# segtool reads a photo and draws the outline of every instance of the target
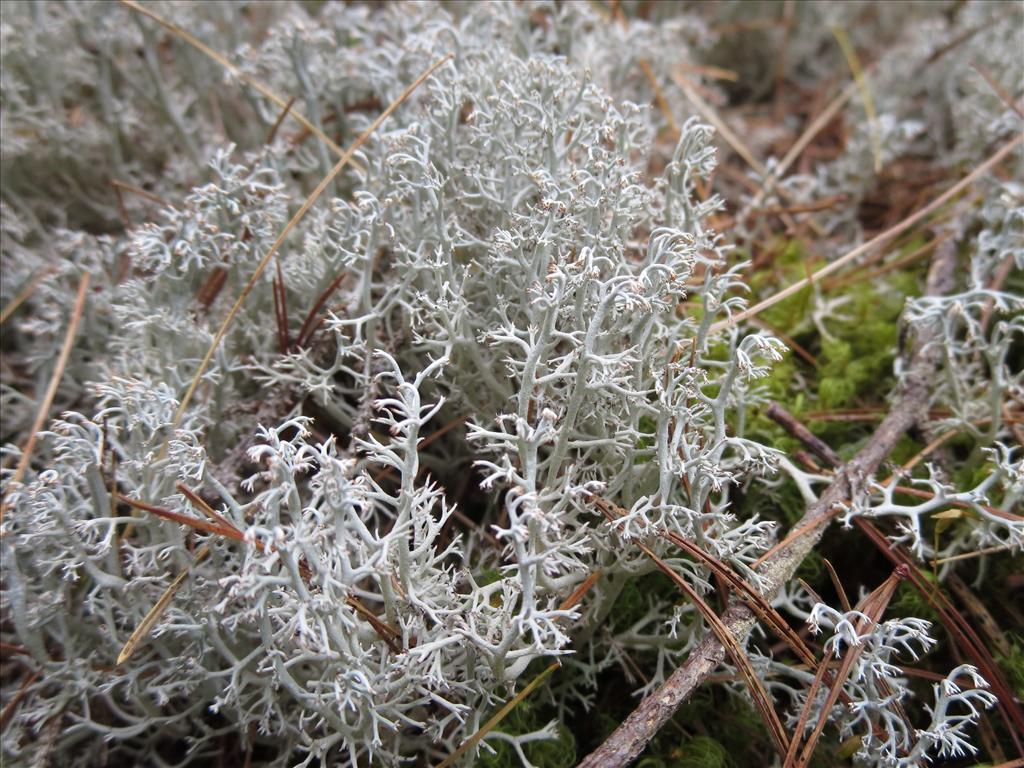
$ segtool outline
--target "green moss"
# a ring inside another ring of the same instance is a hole
[[[696,736],[683,743],[680,749],[681,756],[672,763],[672,768],[727,768],[732,765],[729,754],[724,745],[712,738],[705,736]]]
[[[493,583],[501,579],[501,574],[499,570],[492,568],[486,569],[476,576],[475,580],[479,586],[483,587]]]
[[[889,461],[894,464],[904,464],[919,453],[924,446],[916,441],[907,436],[903,436],[898,442],[889,456]]]
[[[1006,675],[1007,679],[1018,698],[1024,698],[1024,636],[1009,634],[1007,638],[1010,644],[1010,652],[1005,655],[1000,655],[995,658]]]
[[[941,619],[926,599],[910,581],[907,580],[901,583],[891,604],[890,610],[894,615],[915,617],[925,619],[934,623],[939,623]],[[931,572],[922,570],[923,577],[934,587],[937,583],[934,576]]]
[[[679,598],[680,594],[674,584],[658,571],[628,580],[617,597],[609,619],[614,631],[619,632],[624,631],[643,618],[650,606],[651,596],[658,596],[671,600]]]
[[[802,579],[807,583],[811,585],[817,585],[827,578],[825,569],[824,558],[817,549],[811,551],[804,559],[796,572],[796,577]]]
[[[537,768],[568,768],[576,764],[576,743],[573,734],[560,724],[557,728],[557,738],[533,742],[523,745],[523,750],[528,760]],[[501,732],[512,735],[526,734],[539,730],[555,716],[547,707],[527,699],[521,702],[503,719],[498,728]],[[492,740],[488,744],[495,750],[493,754],[482,751],[474,764],[488,768],[521,768],[521,762],[512,745],[504,741]]]

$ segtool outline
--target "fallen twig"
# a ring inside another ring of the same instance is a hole
[[[764,586],[763,594],[770,600],[792,576],[820,538],[825,526],[818,523],[829,520],[834,505],[848,498],[872,476],[906,430],[911,427],[927,404],[933,376],[942,354],[937,346],[928,347],[933,334],[926,330],[921,332],[914,345],[906,376],[898,385],[892,408],[870,439],[852,460],[837,472],[832,482],[817,501],[808,508],[797,527],[809,526],[807,533],[791,542],[764,562],[759,572]],[[709,634],[693,650],[682,665],[655,691],[644,700],[600,747],[582,761],[579,768],[620,768],[635,759],[677,709],[725,659],[725,648],[717,636]],[[951,290],[956,266],[956,252],[952,243],[948,241],[936,251],[926,288],[927,295],[941,295]],[[755,623],[755,615],[742,600],[734,599],[720,619],[732,636],[741,643]]]

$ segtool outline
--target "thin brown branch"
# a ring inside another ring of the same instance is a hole
[[[934,374],[940,360],[941,350],[927,344],[932,338],[931,332],[923,331],[914,343],[907,372],[898,385],[891,410],[859,453],[840,470],[818,500],[809,506],[797,527],[810,526],[807,534],[795,539],[764,562],[759,572],[763,586],[762,594],[769,600],[773,599],[782,585],[791,579],[796,570],[817,543],[835,507],[867,482],[926,406]],[[684,663],[656,690],[641,703],[601,746],[580,763],[580,768],[620,768],[635,759],[678,708],[724,660],[726,651],[718,636],[708,635],[691,652]],[[956,262],[954,247],[938,248],[927,283],[926,293],[933,296],[947,293],[953,285]],[[755,624],[755,615],[742,600],[733,600],[721,619],[731,636],[742,642]]]
[[[823,441],[814,435],[802,424],[794,418],[791,414],[776,403],[771,402],[764,413],[781,426],[789,434],[802,442],[814,453],[825,462],[834,466],[841,464],[839,456]]]
[[[713,634],[724,647],[746,683],[756,706],[765,723],[778,751],[784,755],[789,739],[774,709],[771,698],[751,666],[749,660],[738,641],[729,628],[712,608],[701,597],[692,586],[646,545],[638,541],[636,545],[684,592],[713,630]]]

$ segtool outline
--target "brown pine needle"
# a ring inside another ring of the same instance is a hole
[[[310,310],[301,326],[294,345],[295,349],[300,349],[306,345],[319,325],[317,321],[320,312],[333,293],[340,287],[347,277],[347,273],[341,272],[320,295]]]
[[[747,656],[728,628],[716,613],[686,581],[652,550],[640,541],[634,542],[655,564],[664,573],[684,592],[708,623],[727,651],[745,680],[755,704],[765,723],[780,755],[785,755],[789,739],[775,710],[771,698],[751,666]]]
[[[246,542],[244,533],[236,526],[217,513],[196,494],[179,482],[176,487],[193,503],[217,522],[212,523],[202,519],[188,516],[115,493],[115,499],[138,509],[149,512],[159,517],[209,533],[223,536],[232,540]],[[368,620],[378,634],[396,654],[401,652],[401,647],[396,641],[400,633],[381,620],[356,597],[350,595],[345,601]],[[300,560],[298,564],[298,570],[303,579],[308,582],[313,576],[308,564]],[[266,548],[262,541],[255,539],[252,543],[258,551],[264,552]]]
[[[751,608],[763,620],[786,642],[803,662],[812,665],[816,663],[813,654],[801,637],[796,633],[785,619],[756,589],[723,562],[678,534],[658,528],[657,533],[662,537],[697,559],[729,585]],[[608,520],[612,521],[626,514],[625,510],[599,496],[593,495],[592,499]]]
[[[785,755],[789,741],[784,728],[776,713],[770,697],[751,666],[748,658],[732,634],[715,612],[686,581],[652,550],[640,541],[635,544],[688,596],[720,640],[748,685],[752,698],[766,724],[780,755]],[[615,520],[611,504],[599,497],[593,496],[602,513],[610,520]],[[684,538],[676,537],[687,545],[686,550],[693,552]]]
[[[236,527],[230,524],[224,525],[208,521],[201,518],[192,517],[115,493],[115,499],[130,506],[150,513],[167,520],[209,533],[217,534],[236,541],[245,541],[244,534]]]
[[[810,760],[833,707],[836,703],[852,667],[864,650],[864,644],[847,647],[834,682],[831,686],[820,716],[799,757],[796,757],[804,727],[825,675],[829,662],[828,656],[823,658],[807,698],[786,757],[785,766],[801,768]],[[859,608],[866,618],[857,622],[856,631],[859,636],[872,631],[888,606],[900,582],[909,577],[909,569],[900,566],[874,591],[865,599]]]
[[[708,333],[716,333],[729,328],[756,315],[804,289],[813,283],[837,271],[864,254],[904,232],[950,201],[976,180],[1001,162],[1024,141],[1024,134],[1020,134],[1005,144],[991,156],[960,181],[930,203],[898,223],[818,270],[808,277],[798,281],[755,305],[726,319],[712,324]]]
[[[8,483],[8,488],[21,482],[27,470],[36,442],[38,433],[42,430],[47,419],[63,373],[67,364],[84,308],[90,276],[86,271],[81,277],[75,302],[70,318],[64,341],[46,391],[41,402],[16,468]],[[8,504],[0,505],[0,519],[1,521]]]
[[[161,197],[140,187],[114,179],[109,182],[115,189],[127,191],[154,203],[166,208],[173,208],[173,206]]]
[[[586,594],[594,585],[603,573],[599,570],[595,570],[558,606],[558,610],[568,610],[578,604]]]
[[[132,658],[139,646],[149,635],[154,627],[169,607],[175,595],[183,585],[190,572],[191,568],[186,566],[171,583],[133,632],[125,644],[116,661],[116,666],[120,666]],[[196,553],[192,565],[198,564],[210,554],[208,545],[203,545]]]
[[[993,91],[1006,105],[1020,117],[1024,119],[1024,112],[1018,104],[1016,104],[1010,94],[1006,91],[986,68],[977,62],[972,62],[970,66],[976,70],[986,82]]]
[[[831,580],[839,598],[840,604],[845,612],[851,611],[851,604],[834,567],[828,558],[823,557],[822,559],[828,571]]]
[[[16,692],[0,713],[0,728],[4,728],[16,710],[18,706],[27,694],[31,685],[39,678],[40,673],[35,671],[24,679]]]
[[[203,307],[208,311],[219,295],[225,284],[228,274],[228,270],[223,267],[215,267],[207,278],[202,284],[198,290],[195,297],[197,303]]]
[[[282,109],[267,135],[265,143],[268,145],[272,144],[280,127],[284,120],[291,110],[296,98],[293,95]]]
[[[435,768],[449,768],[465,753],[471,749],[502,721],[513,709],[535,689],[554,671],[561,667],[560,663],[556,661],[536,676],[533,680],[511,699],[492,717],[479,729]]]
[[[947,233],[926,243],[909,253],[872,270],[859,271],[847,277],[836,278],[823,284],[821,288],[825,291],[833,291],[858,283],[870,281],[893,270],[902,268],[930,252],[941,243],[952,237],[952,233]],[[858,266],[862,269],[878,259],[870,258]]]
[[[287,301],[282,270],[279,257],[275,257],[276,275],[272,286],[275,311],[278,332],[279,350],[282,355],[287,353],[290,345],[288,316],[287,311]]]
[[[437,69],[453,57],[449,53],[430,66],[398,96],[350,146],[331,170],[318,185],[287,224],[259,264],[240,294],[217,332],[180,404],[173,420],[171,432],[178,427],[201,379],[234,318],[271,259],[277,252],[287,237],[338,174],[350,161],[355,152],[406,99]],[[134,6],[133,0],[121,0]]]
[[[856,516],[852,522],[866,535],[880,553],[896,565],[907,569],[911,583],[939,616],[942,623],[962,653],[969,658],[988,682],[992,691],[997,696],[997,706],[1007,725],[1007,729],[1018,752],[1024,755],[1024,743],[1018,734],[1024,734],[1024,715],[1002,671],[972,625],[935,584],[928,580],[902,547],[891,542],[870,521]]]
[[[673,116],[669,105],[649,63],[646,59],[641,59],[639,63],[654,92],[655,100],[659,108],[667,120],[671,133],[674,137],[679,135],[679,128]]]
[[[151,19],[223,67],[234,77],[245,83],[278,106],[305,128],[315,135],[337,155],[344,156],[344,151],[321,130],[295,109],[288,109],[289,103],[266,86],[243,72],[222,55],[185,30],[160,16],[148,7],[140,4],[134,0],[119,0],[123,5]]]
[[[345,599],[348,604],[368,621],[377,633],[385,642],[393,653],[398,654],[402,652],[402,648],[398,640],[400,637],[400,633],[382,620],[354,596],[350,596]]]
[[[34,275],[27,281],[25,285],[11,301],[0,312],[0,324],[6,321],[34,292],[43,279],[54,271],[48,268],[40,271]]]
[[[233,528],[237,530],[236,526],[214,510],[214,509],[194,491],[189,488],[179,481],[175,486],[194,506],[202,511],[212,520],[221,524],[226,528]]]

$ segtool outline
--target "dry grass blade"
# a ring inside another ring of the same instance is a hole
[[[16,468],[8,483],[8,488],[21,482],[27,470],[36,442],[38,433],[42,430],[47,418],[63,373],[68,361],[73,344],[84,309],[90,277],[89,273],[82,273],[75,302],[70,318],[64,341],[46,391],[41,402]],[[0,508],[0,521],[8,506],[5,502]]]
[[[120,666],[126,662],[134,655],[142,641],[146,639],[156,624],[166,611],[174,597],[184,583],[191,570],[187,567],[182,570],[165,591],[139,624],[126,642],[118,657],[116,665]],[[208,545],[203,545],[197,552],[192,565],[199,564],[209,553]]]
[[[516,705],[528,696],[535,689],[555,670],[562,665],[556,661],[536,676],[533,680],[511,699],[490,719],[468,739],[435,768],[449,768],[464,754],[478,743],[506,717]]]
[[[261,83],[243,72],[222,55],[208,46],[185,30],[160,16],[148,7],[131,0],[120,0],[121,3],[134,11],[148,17],[197,50],[226,69],[233,76],[245,83],[284,110],[307,130],[315,135],[337,155],[342,156],[345,152],[319,128],[300,113],[290,108],[290,103]]]
[[[350,161],[355,152],[406,99],[437,69],[453,57],[450,53],[434,63],[400,94],[351,145],[289,221],[258,265],[218,330],[178,408],[172,424],[172,431],[179,425],[200,381],[229,327],[258,280],[287,237],[333,180]]]
[[[960,181],[930,203],[905,219],[823,267],[810,276],[791,285],[781,291],[745,310],[712,325],[708,332],[714,333],[725,330],[760,313],[840,269],[874,248],[890,240],[910,228],[947,203],[980,177],[1000,163],[1024,141],[1024,133],[1009,141]]]
[[[874,103],[863,68],[852,44],[844,30],[834,26],[831,30],[839,45],[850,69],[854,77],[854,81],[860,93],[869,122],[871,144],[874,161],[874,170],[876,174],[880,172],[882,168],[881,148],[877,122],[877,114]]]
[[[970,552],[938,559],[932,559],[931,566],[936,567],[947,563],[976,558],[981,556],[1009,551],[1013,546],[1010,544],[1005,544],[985,548]]]
[[[721,118],[715,109],[701,97],[691,83],[681,76],[673,76],[674,80],[706,120],[710,122],[734,151],[752,168],[763,178],[766,176],[766,169],[745,144],[729,127]]]
[[[754,209],[759,208],[765,197],[772,190],[774,186],[814,139],[830,122],[856,91],[858,85],[854,82],[841,91],[809,125],[778,164],[773,169],[748,207]]]
[[[825,514],[808,521],[792,529],[783,540],[774,545],[751,564],[755,568],[770,560],[773,556],[803,536],[811,533],[829,522],[840,510],[836,507]]]
[[[755,704],[764,721],[780,755],[785,755],[789,739],[775,710],[770,697],[751,666],[745,653],[732,634],[716,613],[684,579],[647,546],[640,542],[635,543],[687,596],[696,607],[720,640],[745,680]]]
[[[978,72],[997,96],[1013,111],[1020,117],[1024,119],[1024,112],[1019,105],[1015,103],[1013,99],[1008,92],[1004,89],[987,69],[977,62],[972,62],[970,66]]]

